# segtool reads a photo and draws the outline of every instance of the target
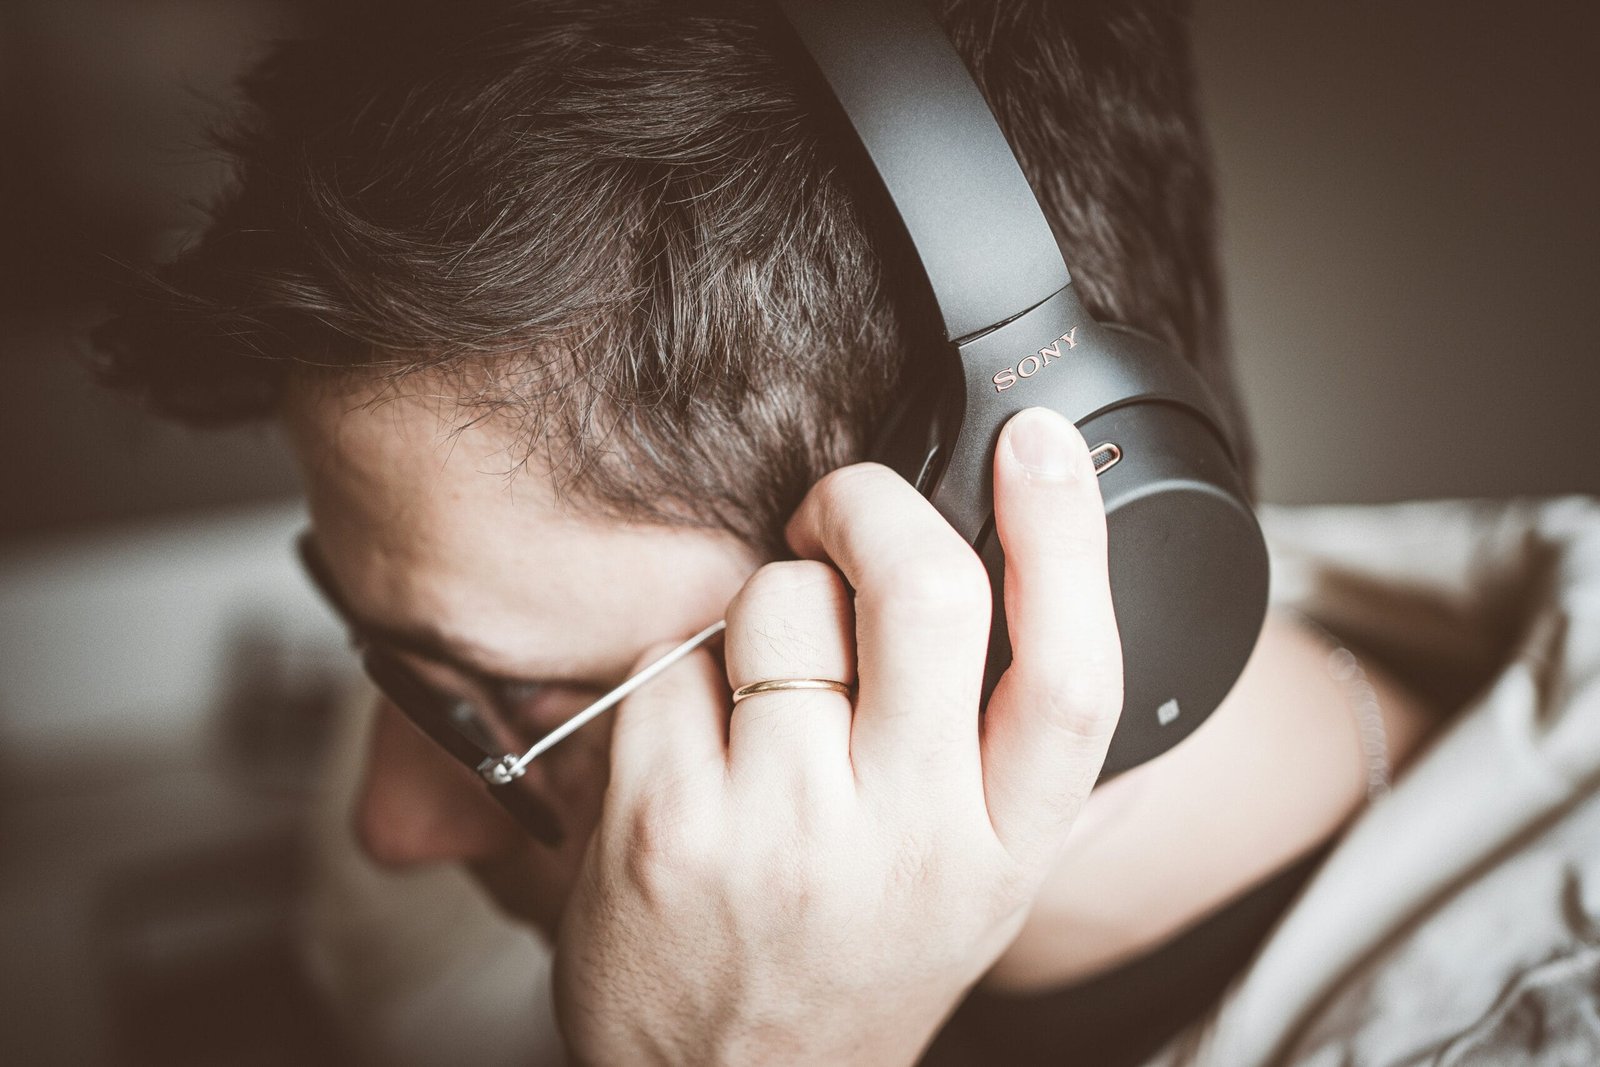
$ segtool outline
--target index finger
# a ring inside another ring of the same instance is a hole
[[[895,472],[879,464],[864,463],[838,469],[812,487],[785,531],[792,549],[803,558],[827,560],[839,568],[854,590],[859,694],[851,737],[851,752],[858,774],[875,769],[917,772],[933,758],[948,762],[978,778],[978,709],[993,600],[986,572],[976,554],[925,498]]]
[[[625,807],[662,788],[688,789],[697,783],[722,782],[727,756],[728,691],[723,667],[703,646],[687,653],[617,705],[612,731],[609,794],[623,798]],[[663,644],[651,648],[637,663],[635,674],[681,645]]]

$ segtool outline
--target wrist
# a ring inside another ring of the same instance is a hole
[[[693,1045],[663,1044],[644,1035],[619,1036],[613,1039],[566,1044],[567,1061],[575,1067],[610,1067],[617,1064],[655,1065],[659,1067],[741,1067],[753,1063],[782,1063],[796,1067],[890,1067],[915,1064],[937,1029],[937,1022],[925,1032],[879,1033],[869,1039],[816,1042],[814,1034],[804,1035],[792,1032],[730,1035],[722,1040],[707,1040],[707,1035],[699,1035]]]
[[[878,1067],[915,1064],[963,993],[964,988],[941,1007],[919,1010],[887,1003],[868,1019],[857,1018],[842,1026],[838,1018],[759,1019],[755,1011],[731,1016],[720,1027],[683,1028],[675,1032],[668,1025],[649,1030],[631,1024],[576,1028],[563,1019],[562,1029],[569,1062],[577,1067],[610,1067],[617,1064],[657,1065],[661,1067],[740,1067],[753,1063],[782,1063],[799,1067]]]

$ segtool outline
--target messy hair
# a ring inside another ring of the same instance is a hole
[[[770,4],[732,0],[462,0],[397,6],[281,46],[243,83],[245,107],[222,137],[237,176],[203,236],[174,261],[142,273],[96,338],[106,379],[183,421],[220,423],[273,414],[293,376],[379,374],[398,386],[418,372],[442,373],[469,418],[502,417],[524,457],[547,456],[564,497],[609,516],[722,528],[753,545],[775,547],[785,518],[823,472],[861,458],[911,351],[929,335],[925,297],[898,241],[864,201],[850,154],[817,111]],[[1013,144],[1092,313],[1157,335],[1199,368],[1248,441],[1228,358],[1216,264],[1208,157],[1196,113],[1185,4],[1163,0],[947,0],[934,6]]]

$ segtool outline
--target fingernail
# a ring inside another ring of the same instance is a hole
[[[1007,440],[1013,459],[1032,477],[1063,481],[1071,478],[1075,468],[1073,450],[1075,430],[1065,418],[1047,408],[1033,407],[1024,410],[1012,418],[1007,428]]]

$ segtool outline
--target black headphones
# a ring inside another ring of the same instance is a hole
[[[1003,559],[993,521],[992,462],[1001,425],[1025,406],[1048,406],[1074,421],[1091,446],[1108,519],[1111,585],[1124,658],[1125,706],[1102,772],[1103,779],[1161,754],[1196,729],[1217,707],[1237,680],[1259,636],[1268,600],[1268,558],[1219,406],[1191,366],[1150,337],[1090,318],[1073,290],[1062,252],[1008,144],[965,66],[931,13],[917,0],[779,0],[788,19],[882,185],[863,196],[886,195],[925,274],[945,342],[908,373],[918,375],[873,450],[873,456],[905,475],[976,549],[990,572],[995,608],[983,695],[985,703],[1011,657],[1002,603]]]

